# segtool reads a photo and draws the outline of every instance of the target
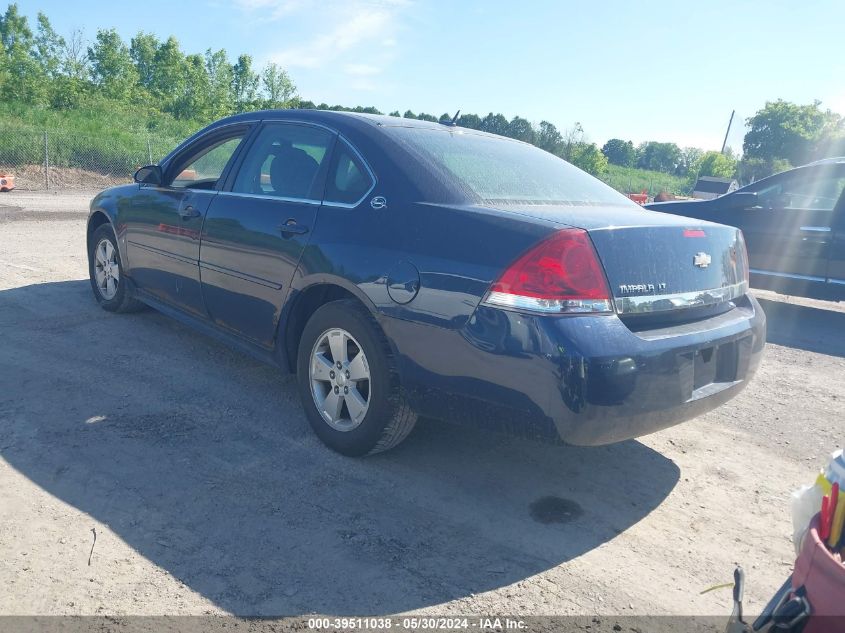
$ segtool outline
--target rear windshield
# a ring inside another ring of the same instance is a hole
[[[632,202],[605,184],[550,153],[525,143],[451,128],[441,130],[398,126],[389,130],[397,141],[427,161],[433,162],[436,170],[454,178],[460,186],[484,202],[503,204],[551,204],[612,206],[631,206]]]

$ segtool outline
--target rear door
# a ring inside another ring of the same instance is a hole
[[[121,212],[121,218],[126,224],[127,254],[133,280],[138,287],[165,302],[196,316],[205,317],[206,313],[201,294],[198,263],[201,227],[207,210],[236,151],[250,129],[248,125],[237,125],[210,132],[187,147],[169,162],[162,185],[141,185],[138,193]]]
[[[761,182],[756,189],[759,203],[756,207],[732,212],[736,217],[735,225],[742,229],[747,243],[752,274],[752,285],[790,293],[811,294],[815,291],[823,291],[832,247],[835,211],[845,185],[845,165],[825,165],[800,169]]]
[[[218,325],[267,348],[272,346],[283,300],[300,257],[314,227],[322,198],[326,172],[336,133],[321,126],[296,122],[265,122],[233,170],[224,189],[212,202],[203,225],[199,261],[204,299],[211,319]]]

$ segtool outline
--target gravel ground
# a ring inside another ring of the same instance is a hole
[[[790,571],[793,558],[788,501],[790,491],[810,479],[842,438],[845,311],[842,306],[759,293],[770,320],[770,342],[762,369],[747,390],[723,408],[685,424],[635,441],[599,448],[555,447],[488,433],[446,422],[423,421],[401,448],[373,458],[354,461],[329,452],[314,438],[300,409],[293,379],[208,339],[155,312],[113,316],[96,307],[87,278],[83,235],[89,195],[13,192],[0,199],[0,311],[0,601],[0,614],[342,614],[420,612],[443,614],[729,614],[730,590],[701,591],[729,580],[735,563],[748,570],[747,610],[758,611]]]

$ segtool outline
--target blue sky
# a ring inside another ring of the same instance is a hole
[[[115,27],[127,41],[138,30],[176,36],[186,52],[225,48],[233,61],[242,51],[251,54],[258,64],[276,60],[288,69],[304,99],[349,105],[373,105],[384,111],[464,112],[518,114],[536,123],[545,118],[564,130],[579,120],[591,141],[601,144],[611,136],[640,141],[655,140],[719,149],[732,108],[741,122],[770,100],[780,98],[805,103],[818,99],[827,107],[845,114],[845,77],[842,46],[845,25],[841,0],[766,1],[710,0],[694,3],[681,1],[449,0],[142,0],[107,2],[44,0],[18,4],[33,20],[38,10],[46,13],[61,34],[80,27],[90,39],[100,27]],[[743,130],[737,125],[728,144],[740,150]]]

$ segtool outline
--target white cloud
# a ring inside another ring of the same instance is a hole
[[[296,12],[307,7],[309,3],[308,0],[235,0],[236,6],[243,11],[251,15],[260,14],[260,18],[264,20],[277,20],[285,16]]]
[[[402,28],[403,10],[411,6],[411,0],[241,0],[236,0],[237,6],[253,20],[275,20],[284,16],[303,24],[296,32],[303,36],[301,40],[279,50],[269,52],[265,57],[287,69],[322,69],[334,63],[341,62],[338,66],[346,74],[356,77],[371,77],[380,73],[384,65],[396,55],[397,34]]]

